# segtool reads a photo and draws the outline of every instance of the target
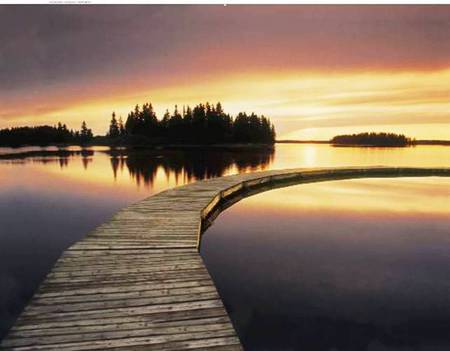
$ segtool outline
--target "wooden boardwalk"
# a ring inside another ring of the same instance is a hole
[[[261,172],[231,176],[202,181],[164,191],[120,211],[111,219],[65,251],[50,272],[1,345],[2,350],[178,350],[186,349],[209,350],[242,350],[241,345],[212,280],[198,252],[201,233],[222,210],[246,196],[270,189],[294,184],[327,180],[366,177],[419,176],[450,176],[450,169],[388,168],[369,168],[323,169],[301,169]]]

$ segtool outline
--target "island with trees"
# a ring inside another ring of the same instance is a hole
[[[235,118],[224,111],[221,104],[199,104],[194,107],[184,106],[180,111],[176,105],[172,112],[166,111],[162,118],[158,118],[151,103],[145,103],[141,106],[137,105],[129,112],[125,122],[113,112],[107,133],[103,136],[94,136],[91,129],[83,122],[79,131],[69,130],[65,124],[59,123],[54,126],[19,127],[0,130],[0,146],[43,145],[116,145],[130,146],[137,145],[141,146],[174,145],[207,145],[256,144],[273,145],[275,141],[275,127],[268,118],[251,113],[239,112]]]
[[[365,133],[351,134],[340,135],[333,137],[330,141],[331,144],[337,146],[369,146],[392,147],[403,147],[413,145],[415,144],[415,140],[407,137],[403,134],[387,133],[377,133],[373,132],[369,133]]]
[[[69,130],[66,125],[59,122],[56,126],[17,127],[2,129],[0,131],[0,146],[5,146],[16,147],[24,145],[34,145],[41,146],[62,144],[67,145],[75,144],[78,145],[85,145],[91,142],[94,137],[91,129],[88,128],[86,122],[83,121],[80,130]]]
[[[237,144],[253,143],[258,144],[273,144],[275,140],[275,128],[268,118],[253,113],[249,115],[242,111],[234,118],[229,114],[225,113],[220,102],[214,105],[209,103],[199,104],[192,108],[186,106],[180,111],[176,105],[172,113],[167,110],[161,119],[158,119],[151,103],[146,103],[141,106],[137,105],[128,115],[125,124],[113,111],[107,136],[112,142],[130,144],[177,144],[188,145]]]

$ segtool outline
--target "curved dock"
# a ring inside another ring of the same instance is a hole
[[[370,177],[395,177],[450,176],[450,169],[371,167],[367,168],[301,169],[279,170],[236,175],[202,181],[164,191],[120,211],[112,218],[65,251],[50,272],[1,345],[2,350],[178,350],[186,349],[217,350],[242,350],[241,345],[212,280],[198,252],[202,232],[222,210],[244,197],[270,189],[296,184],[328,180]]]

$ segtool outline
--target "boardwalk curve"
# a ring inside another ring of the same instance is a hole
[[[450,176],[450,168],[412,168],[371,167],[367,168],[298,169],[278,170],[241,174],[201,181],[164,191],[121,210],[108,221],[66,250],[58,260],[1,345],[1,350],[179,350],[183,349],[210,350],[242,350],[241,345],[212,280],[198,252],[202,232],[221,211],[244,197],[271,189],[295,184],[340,179],[371,177],[395,177]]]

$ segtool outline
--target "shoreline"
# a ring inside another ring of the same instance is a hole
[[[54,147],[62,149],[73,147],[87,148],[92,147],[126,148],[135,149],[152,149],[175,148],[264,148],[273,147],[275,143],[271,144],[257,143],[245,143],[201,144],[124,144],[102,143],[73,144],[72,144],[68,143],[69,144],[47,144],[43,145],[35,144],[9,145],[0,145],[0,149],[3,148],[17,149],[29,147],[49,148]]]
[[[86,145],[66,144],[68,145],[47,145],[43,146],[31,145],[26,145],[12,148],[0,146],[0,160],[17,159],[31,157],[50,157],[52,156],[67,157],[75,155],[90,156],[95,152],[143,152],[147,151],[151,152],[168,151],[187,151],[214,150],[234,152],[269,151],[274,151],[275,144],[237,144],[189,145],[175,145],[177,144],[161,145],[129,146],[113,146],[92,144]],[[1,151],[2,148],[15,150],[3,153]],[[30,150],[19,151],[23,148],[33,148]],[[106,148],[104,149],[96,150],[93,148]],[[70,149],[75,147],[77,149]]]
[[[334,143],[330,141],[322,140],[279,140],[274,143],[281,144],[328,144],[332,146],[339,147],[384,147],[388,148],[409,147],[413,147],[419,145],[433,145],[446,146],[450,146],[450,140],[415,140],[413,143],[405,145],[387,145],[379,144],[381,145],[366,144],[350,143],[346,144],[342,143],[343,144]]]
[[[17,159],[31,157],[49,157],[54,156],[67,157],[78,154],[89,156],[95,151],[102,152],[118,151],[127,152],[154,151],[183,151],[206,150],[218,150],[234,152],[241,151],[249,152],[254,151],[261,151],[274,150],[277,144],[325,144],[334,147],[369,148],[377,148],[394,149],[421,146],[450,146],[450,141],[431,141],[423,140],[410,145],[400,146],[371,145],[351,144],[333,144],[327,141],[278,141],[273,144],[213,144],[209,145],[195,144],[180,145],[174,144],[160,145],[122,146],[99,144],[79,145],[75,144],[57,145],[47,145],[43,146],[35,145],[26,145],[14,147],[6,146],[0,146],[0,160]],[[1,149],[12,149],[3,153]],[[26,148],[33,148],[30,150],[19,151]],[[106,148],[103,150],[96,150],[93,148]],[[75,147],[77,149],[70,149]]]

